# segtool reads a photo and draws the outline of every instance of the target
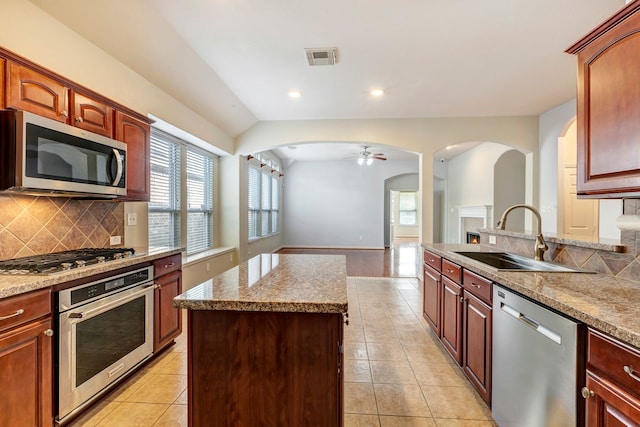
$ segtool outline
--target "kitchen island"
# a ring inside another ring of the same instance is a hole
[[[346,260],[345,256],[264,254],[255,257],[224,273],[196,286],[174,299],[174,306],[188,310],[188,410],[190,426],[243,426],[266,425],[293,426],[342,426],[343,410],[343,361],[342,346],[344,317],[347,313]]]

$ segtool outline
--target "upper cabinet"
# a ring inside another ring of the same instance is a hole
[[[578,148],[577,169],[577,189],[579,197],[616,198],[640,195],[640,69],[637,65],[640,58],[640,0],[631,3],[571,47],[566,52],[577,55],[578,62],[577,103]]]
[[[117,110],[116,115],[116,139],[127,143],[127,166],[126,171],[127,193],[126,199],[136,201],[149,201],[150,189],[150,176],[149,172],[150,158],[150,125],[146,122],[137,119],[121,112]]]
[[[8,61],[6,80],[6,107],[29,111],[42,116],[68,124],[69,115],[68,111],[69,89],[63,84],[34,70],[23,66],[12,61]]]
[[[5,99],[4,93],[5,87],[5,65],[6,61],[2,58],[0,58],[0,109],[4,109],[5,107],[4,103]]]
[[[113,137],[114,133],[113,120],[114,122],[114,108],[106,103],[97,100],[76,91],[72,91],[72,98],[71,123],[76,126],[85,130],[103,135],[109,137]]]

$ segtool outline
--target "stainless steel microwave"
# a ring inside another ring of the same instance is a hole
[[[58,195],[64,195],[74,197],[114,197],[126,195],[126,144],[82,129],[24,111],[2,110],[0,114],[0,190],[13,192]]]

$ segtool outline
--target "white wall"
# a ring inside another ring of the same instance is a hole
[[[292,163],[287,169],[285,175],[283,221],[283,246],[340,247],[369,248],[384,248],[384,182],[386,178],[405,173],[418,173],[418,161],[396,161],[376,162],[371,166],[358,166],[355,161],[301,161]]]
[[[494,227],[504,211],[512,205],[525,203],[525,169],[526,165],[525,156],[516,150],[509,150],[500,156],[494,166],[493,215],[495,220],[493,225]],[[525,232],[525,209],[516,209],[510,213],[508,219],[507,230],[519,232]],[[537,227],[537,220],[534,226]]]
[[[479,145],[449,160],[447,166],[447,195],[446,230],[445,243],[459,243],[458,207],[465,206],[494,205],[494,165],[501,155],[512,148],[501,144],[488,142]]]

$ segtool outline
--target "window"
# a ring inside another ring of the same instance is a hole
[[[248,235],[249,239],[253,239],[270,235],[279,232],[279,223],[280,181],[281,176],[279,163],[262,153],[258,153],[249,160],[248,173]]]
[[[211,249],[214,241],[213,219],[214,211],[214,198],[213,187],[217,161],[216,156],[173,136],[152,127],[151,138],[151,191],[149,207],[149,249],[173,248],[186,245],[188,255]]]
[[[416,192],[399,192],[399,225],[404,226],[416,226],[417,214]]]

